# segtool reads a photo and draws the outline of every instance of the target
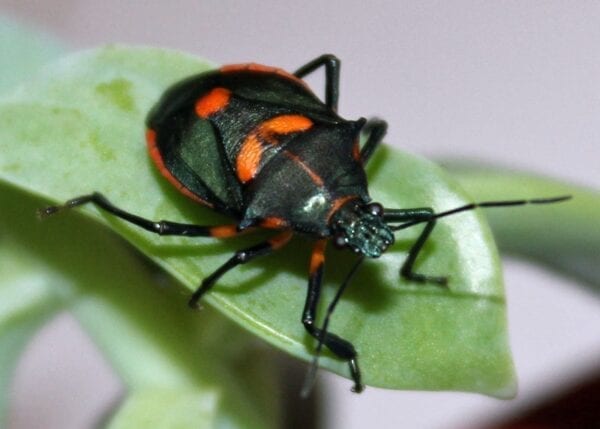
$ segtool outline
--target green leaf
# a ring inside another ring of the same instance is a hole
[[[191,400],[205,405],[212,404],[210,420],[228,420],[235,427],[274,427],[278,411],[273,398],[275,373],[268,365],[269,357],[251,360],[240,369],[240,356],[250,357],[257,352],[250,338],[225,319],[208,310],[199,315],[182,308],[180,295],[174,285],[120,238],[76,214],[58,218],[51,222],[39,222],[34,211],[44,202],[2,184],[0,189],[0,265],[3,275],[0,281],[0,360],[3,364],[0,380],[5,384],[10,381],[8,373],[13,366],[24,343],[43,321],[59,310],[67,310],[75,316],[106,356],[129,390],[138,396],[125,404],[141,412],[140,403],[147,403],[150,393],[161,390],[169,393],[164,401],[177,403],[180,412],[189,411],[184,415],[170,415],[174,420],[170,423],[163,418],[164,425],[152,427],[165,428],[179,427],[175,424],[183,419],[196,418],[200,410],[189,406]],[[131,424],[131,411],[116,414],[113,424],[119,424],[121,417]],[[223,338],[233,343],[223,346]],[[202,413],[209,412],[203,405]]]
[[[107,428],[112,429],[140,429],[153,427],[179,429],[199,428],[199,429],[216,427],[216,418],[215,414],[217,395],[213,392],[198,392],[194,391],[184,392],[180,390],[160,389],[146,389],[148,390],[137,391],[129,394],[126,402]]]
[[[54,279],[46,270],[39,271],[34,261],[29,258],[28,252],[20,247],[19,240],[1,233],[5,229],[0,226],[0,410],[0,422],[5,422],[12,375],[23,350],[32,337],[54,312],[58,311],[59,303],[53,297],[51,285]],[[42,65],[58,56],[62,50],[58,43],[0,17],[0,93],[6,92],[23,79],[34,75]],[[2,195],[0,195],[0,220],[7,204]]]
[[[186,199],[161,178],[147,157],[144,141],[144,116],[170,83],[213,66],[193,57],[165,50],[113,46],[66,58],[20,90],[0,107],[0,178],[55,203],[96,190],[104,193],[117,205],[144,217],[214,225],[228,221]],[[420,228],[398,234],[396,246],[379,259],[367,262],[340,304],[332,320],[331,330],[355,343],[366,384],[390,388],[468,390],[504,397],[514,395],[515,385],[506,332],[505,305],[497,253],[488,229],[478,213],[467,213],[440,222],[417,264],[420,273],[451,276],[449,290],[408,283],[398,277],[398,270]],[[309,242],[300,238],[276,254],[228,273],[205,300],[247,329],[301,359],[309,360],[315,343],[305,332],[300,321],[306,290]],[[439,211],[460,205],[469,199],[436,166],[422,159],[382,147],[368,167],[372,196],[388,207],[400,208],[430,206]],[[259,239],[251,236],[223,241],[154,236],[88,206],[80,210],[115,229],[193,291],[201,279],[225,261],[234,250]],[[352,261],[352,255],[331,250],[327,258],[324,300],[329,301]],[[321,361],[324,367],[347,376],[347,366],[327,353]],[[44,225],[65,221],[75,216],[67,214],[46,219]],[[107,334],[102,345],[108,349],[113,340]],[[78,241],[91,240],[88,234],[79,234]],[[181,298],[180,311],[185,312],[185,299]]]

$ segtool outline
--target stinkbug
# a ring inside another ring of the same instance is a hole
[[[439,218],[476,208],[562,201],[570,197],[473,203],[436,214],[432,208],[386,208],[370,199],[364,167],[386,133],[387,123],[379,119],[348,121],[337,115],[340,62],[334,55],[322,55],[290,74],[280,69],[256,64],[230,65],[185,79],[168,89],[146,118],[146,138],[150,156],[164,177],[189,198],[235,219],[233,224],[211,226],[147,220],[116,207],[99,192],[71,199],[61,206],[51,206],[42,210],[42,215],[49,215],[63,209],[90,203],[144,229],[161,235],[231,237],[253,227],[278,231],[270,239],[240,250],[201,282],[189,301],[189,306],[196,307],[201,297],[230,269],[281,248],[297,233],[314,238],[314,245],[310,259],[307,296],[301,320],[308,333],[318,340],[310,383],[314,377],[317,357],[323,345],[348,363],[355,393],[363,390],[356,350],[350,342],[328,331],[329,318],[352,275],[365,257],[377,258],[393,244],[395,232],[424,222],[424,228],[410,249],[400,271],[401,277],[414,282],[447,286],[447,277],[423,275],[412,270],[417,258]],[[316,314],[320,296],[326,244],[331,240],[338,249],[349,249],[359,255],[329,307],[322,327],[316,327]],[[325,95],[323,103],[307,86],[302,78],[322,67],[325,71]],[[365,143],[360,145],[361,134]]]

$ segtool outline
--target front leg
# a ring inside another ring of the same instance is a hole
[[[386,223],[397,222],[403,222],[399,225],[392,227],[393,230],[403,229],[416,224],[424,222],[425,226],[418,238],[409,250],[408,255],[400,270],[400,274],[405,278],[411,281],[422,283],[433,283],[442,286],[447,286],[447,277],[437,276],[430,276],[413,272],[413,266],[418,256],[436,224],[436,216],[432,208],[427,208],[401,209],[385,209],[383,218]]]
[[[338,357],[348,362],[351,376],[354,382],[353,392],[360,393],[364,388],[361,379],[361,375],[357,360],[357,353],[353,345],[349,342],[332,333],[326,333],[323,336],[323,331],[315,326],[316,322],[316,311],[320,296],[321,290],[324,261],[324,251],[327,240],[318,240],[315,245],[311,257],[308,288],[307,296],[302,317],[302,323],[309,334],[321,342]]]

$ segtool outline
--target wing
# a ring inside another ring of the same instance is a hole
[[[184,194],[214,209],[237,218],[241,212],[242,202],[240,185],[233,174],[224,150],[219,134],[210,121],[199,118],[191,109],[182,109],[158,120],[149,116],[147,138],[151,157],[163,175]]]

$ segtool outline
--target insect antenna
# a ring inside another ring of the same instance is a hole
[[[336,294],[328,307],[321,330],[320,329],[319,339],[310,368],[307,374],[300,394],[302,398],[307,398],[312,390],[316,380],[316,375],[318,368],[318,362],[325,339],[327,335],[327,331],[330,319],[333,312],[343,293],[350,282],[351,279],[364,259],[364,256],[360,256],[356,261],[337,290]]]
[[[431,216],[424,218],[414,220],[390,227],[394,231],[408,228],[418,224],[431,221],[431,220],[449,216],[462,212],[472,210],[476,208],[503,207],[524,205],[535,204],[549,204],[556,203],[568,200],[572,198],[571,194],[548,198],[540,198],[528,199],[510,200],[488,201],[467,204],[456,208],[438,213],[435,213]]]

